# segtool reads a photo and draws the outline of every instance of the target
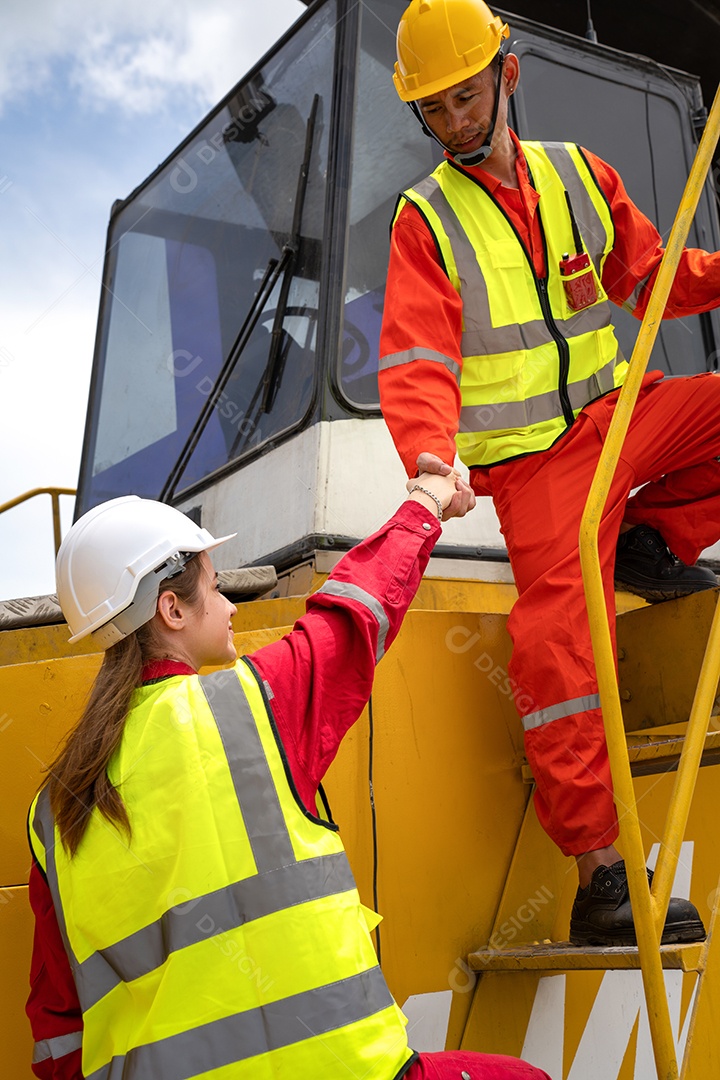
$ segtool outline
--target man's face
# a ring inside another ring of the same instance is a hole
[[[460,83],[422,99],[418,103],[422,115],[427,125],[439,141],[453,154],[467,154],[475,152],[485,141],[492,119],[497,83],[497,71],[494,65]],[[506,114],[506,95],[501,90],[501,100],[497,118],[495,135],[502,131]]]

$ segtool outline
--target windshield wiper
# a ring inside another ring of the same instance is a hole
[[[287,257],[283,251],[280,260],[273,257],[269,260],[258,290],[234,343],[193,426],[190,431],[174,465],[170,472],[159,496],[160,501],[168,501],[172,498],[178,482],[204,431],[211,414],[222,394],[237,361],[245,347],[284,267]]]
[[[290,240],[283,246],[279,259],[270,258],[257,293],[232,347],[163,487],[159,497],[160,501],[170,501],[175,492],[178,483],[198,443],[234,369],[279,278],[283,275],[273,327],[268,360],[247,411],[247,416],[252,416],[260,394],[262,396],[258,412],[268,411],[272,407],[285,363],[289,344],[282,325],[287,305],[292,277],[300,242],[303,209],[306,195],[316,119],[320,97],[317,93],[313,99],[307,126],[304,154],[299,174]],[[241,433],[237,434],[228,454],[229,461],[236,450]]]
[[[313,99],[307,125],[304,155],[299,174],[290,242],[283,248],[283,254],[288,250],[288,258],[284,269],[271,337],[270,349],[267,363],[262,379],[262,395],[258,412],[269,412],[274,402],[282,375],[290,343],[290,337],[284,330],[283,325],[288,303],[290,289],[301,240],[302,218],[308,183],[309,171],[313,147],[316,119],[320,98],[317,93]]]

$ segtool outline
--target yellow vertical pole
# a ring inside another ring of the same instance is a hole
[[[677,1080],[678,1068],[659,951],[659,926],[665,918],[657,920],[647,881],[643,848],[628,757],[598,550],[598,535],[600,523],[623,443],[680,258],[720,132],[720,89],[715,98],[666,247],[646,313],[641,325],[628,372],[619,397],[591,487],[580,527],[580,554],[589,621],[616,801],[619,810],[620,824],[657,1073],[659,1080]]]

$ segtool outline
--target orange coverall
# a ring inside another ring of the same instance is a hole
[[[487,468],[470,468],[471,484],[478,495],[492,495],[520,595],[507,621],[514,648],[509,673],[518,710],[529,725],[524,741],[536,782],[535,804],[542,826],[566,855],[577,855],[614,843],[618,829],[587,620],[578,551],[579,522],[617,396],[617,391],[589,403],[566,434],[550,449]],[[618,532],[622,522],[655,526],[676,555],[689,564],[720,535],[720,377],[709,374],[670,380],[653,371],[646,375],[600,528],[599,543],[608,610],[614,614],[613,570]],[[420,214],[406,203],[393,228],[379,356],[425,347],[461,363],[462,301],[438,261],[435,242]],[[420,359],[379,371],[380,399],[385,419],[409,476],[415,475],[417,454],[427,450],[451,465],[454,459],[461,395],[454,375],[441,363]],[[643,316],[663,250],[660,235],[630,199],[617,172],[600,159],[584,151],[614,216],[615,243],[604,264],[602,282],[610,300],[621,306],[645,282],[632,314]],[[479,167],[468,169],[493,195],[511,217],[540,277],[545,277],[543,246],[537,211],[540,198],[530,184],[522,149],[516,136],[518,189],[507,188]],[[687,249],[681,259],[665,317],[695,314],[720,305],[720,254]],[[552,718],[555,704],[578,706],[570,715]],[[646,485],[630,499],[631,489]]]

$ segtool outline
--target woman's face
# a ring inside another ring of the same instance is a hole
[[[185,628],[183,645],[196,671],[202,667],[223,665],[235,660],[237,653],[234,643],[231,619],[238,609],[218,591],[217,575],[206,551],[199,554],[202,566],[198,600],[187,612],[187,624]]]

